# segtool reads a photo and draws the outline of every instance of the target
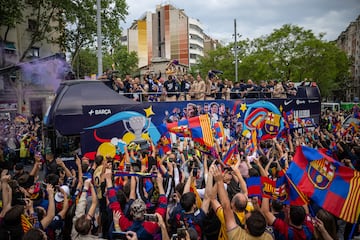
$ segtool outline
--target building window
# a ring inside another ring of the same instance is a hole
[[[5,45],[4,49],[4,53],[9,54],[16,54],[16,48],[14,43],[12,42],[6,42]]]
[[[36,31],[37,27],[37,23],[36,21],[32,19],[28,19],[28,30],[31,31]]]
[[[39,58],[40,56],[40,49],[36,47],[32,47],[29,51],[27,57],[30,58]]]

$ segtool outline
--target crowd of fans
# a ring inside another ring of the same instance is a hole
[[[215,142],[219,157],[201,153],[191,138],[176,138],[172,145],[172,150],[161,156],[157,147],[150,142],[149,149],[138,150],[131,144],[125,147],[125,153],[115,157],[97,155],[94,161],[77,155],[74,159],[76,167],[69,167],[49,150],[42,155],[37,153],[40,137],[40,123],[36,120],[13,123],[4,120],[0,125],[2,149],[0,156],[2,165],[1,177],[2,207],[0,215],[0,239],[195,239],[347,239],[353,226],[332,215],[312,202],[304,206],[290,206],[278,201],[255,197],[249,197],[246,179],[255,176],[265,176],[275,180],[282,170],[288,168],[292,161],[297,146],[304,145],[314,148],[326,148],[333,158],[356,171],[360,171],[360,131],[341,128],[343,112],[338,113],[327,111],[322,114],[320,124],[304,134],[292,133],[285,139],[262,140],[254,149],[250,140],[240,134],[232,136],[234,142],[230,143]],[[227,166],[220,159],[234,143],[239,148]],[[21,141],[25,143],[26,155],[21,154]],[[353,235],[360,234],[357,224]],[[30,166],[30,172],[24,166]]]
[[[0,168],[10,168],[17,163],[27,164],[33,161],[35,154],[41,151],[42,145],[42,133],[41,122],[39,118],[35,116],[29,119],[21,115],[17,115],[12,122],[8,119],[0,120]]]
[[[107,85],[117,92],[137,101],[148,101],[152,102],[165,101],[200,100],[228,99],[253,98],[291,98],[296,96],[297,90],[294,83],[290,81],[285,81],[271,80],[267,81],[263,80],[257,84],[250,79],[246,81],[242,80],[236,82],[226,79],[222,79],[220,74],[216,71],[210,70],[205,79],[199,74],[195,77],[190,74],[176,74],[168,75],[166,79],[161,76],[161,71],[159,74],[147,73],[141,78],[137,77],[133,78],[128,74],[123,80],[110,70],[108,70],[105,75],[101,76],[99,79],[109,80]]]

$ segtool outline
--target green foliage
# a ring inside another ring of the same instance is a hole
[[[119,71],[119,75],[124,77],[127,74],[134,74],[137,70],[138,57],[136,53],[137,52],[132,52],[128,53],[127,48],[127,47],[122,45],[118,45],[113,49],[112,54],[105,53],[103,60],[104,66],[108,67],[106,68],[112,68],[109,66],[114,66],[115,70]]]
[[[95,50],[92,50],[88,48],[84,49],[81,49],[77,57],[73,63],[72,67],[73,69],[76,73],[76,78],[84,78],[84,76],[90,76],[97,73],[97,59]]]
[[[12,1],[6,0],[0,0],[0,26],[5,26],[10,28],[14,28],[17,23],[21,23],[23,20],[23,16],[22,12],[24,9],[24,5],[23,0],[10,0]],[[6,40],[4,36],[1,36],[2,39]]]
[[[250,78],[256,81],[262,80],[273,79],[291,80],[296,82],[305,80],[314,81],[319,85],[323,96],[328,96],[334,90],[345,86],[345,82],[348,77],[348,72],[349,62],[345,53],[336,47],[335,43],[322,40],[322,35],[315,36],[311,30],[305,30],[301,27],[290,25],[283,25],[281,29],[276,29],[269,35],[258,38],[251,41],[247,40],[238,43],[240,47],[238,56],[241,61],[238,66],[238,79],[246,79]],[[210,52],[208,57],[201,58],[199,65],[195,69],[199,69],[203,73],[211,69],[216,68],[224,71],[224,77],[234,81],[234,57],[231,51],[232,45],[229,45]]]
[[[65,38],[63,38],[64,42],[62,44],[67,51],[71,53],[72,62],[76,60],[76,56],[81,48],[93,46],[96,40],[97,33],[96,14],[97,10],[96,5],[96,0],[85,0],[81,1],[71,1],[71,6],[64,10],[64,21],[66,24],[64,31]],[[115,44],[119,41],[121,36],[120,21],[124,21],[126,15],[128,14],[127,9],[128,7],[125,0],[102,0],[101,5],[102,40],[103,46],[111,46]]]
[[[118,71],[120,76],[124,76],[127,74],[133,74],[137,69],[137,64],[138,60],[137,56],[135,52],[128,53],[126,46],[119,45],[113,49],[112,54],[107,52],[103,55],[103,63],[104,69],[112,69],[112,65]],[[88,48],[80,50],[76,59],[74,59],[72,67],[76,73],[76,77],[81,78],[85,76],[90,76],[97,73],[97,63],[96,50]]]
[[[56,42],[58,33],[56,31],[56,24],[59,20],[59,13],[63,9],[68,5],[69,0],[32,0],[25,3],[27,4],[26,8],[29,12],[25,17],[24,15],[25,20],[29,19],[33,21],[34,23],[31,29],[27,29],[31,32],[31,38],[22,55],[19,60],[22,61],[27,55],[30,50],[35,44],[44,40],[51,42]]]

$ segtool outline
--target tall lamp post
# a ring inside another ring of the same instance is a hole
[[[101,0],[97,0],[97,45],[98,51],[97,55],[98,61],[98,76],[101,76],[103,73],[102,54],[102,41],[101,24]]]
[[[238,82],[238,63],[242,61],[239,61],[238,56],[238,45],[237,38],[242,36],[237,34],[237,28],[236,19],[234,19],[234,48],[233,48],[235,60],[234,62],[235,64],[235,82]]]

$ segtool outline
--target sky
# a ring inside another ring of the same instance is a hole
[[[326,33],[323,39],[331,41],[336,39],[349,25],[353,21],[355,21],[360,14],[360,0],[169,0],[126,0],[129,7],[128,10],[129,14],[126,19],[126,23],[121,23],[122,29],[127,29],[133,21],[137,19],[147,11],[155,12],[156,5],[169,3],[174,6],[180,9],[184,9],[187,16],[199,20],[203,26],[204,32],[213,38],[226,43],[234,41],[234,18],[237,22],[237,33],[241,35],[240,39],[252,39],[272,33],[274,29],[278,29],[285,24],[294,24],[307,30],[311,30],[317,35],[320,33]]]

